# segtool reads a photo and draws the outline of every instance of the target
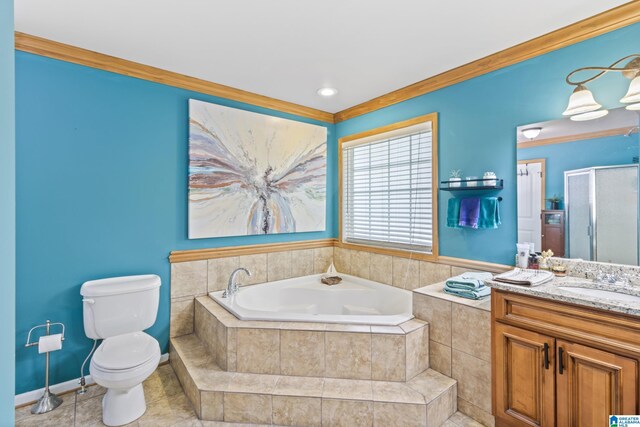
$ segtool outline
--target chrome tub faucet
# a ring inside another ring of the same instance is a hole
[[[239,272],[243,272],[249,277],[251,277],[251,273],[247,268],[242,267],[234,270],[231,274],[228,281],[227,289],[223,293],[222,298],[226,298],[235,295],[239,289],[239,285],[236,277]]]

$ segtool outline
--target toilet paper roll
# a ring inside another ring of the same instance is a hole
[[[62,348],[62,334],[51,334],[53,335],[44,336],[40,337],[38,343],[38,349],[39,353],[43,353],[48,352],[59,350]]]

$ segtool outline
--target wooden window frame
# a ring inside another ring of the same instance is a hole
[[[338,140],[338,179],[339,193],[338,208],[339,234],[336,246],[342,248],[369,252],[386,255],[434,262],[438,261],[439,246],[438,231],[438,112],[434,112],[419,116],[414,118],[343,137]],[[426,122],[431,122],[432,130],[432,216],[433,220],[432,227],[432,252],[428,253],[370,245],[343,242],[343,144],[348,142],[397,130]]]

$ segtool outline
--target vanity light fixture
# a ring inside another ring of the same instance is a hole
[[[601,109],[602,106],[595,99],[592,93],[587,89],[586,84],[599,78],[609,72],[620,72],[626,77],[632,80],[627,93],[619,102],[629,104],[626,108],[630,110],[640,110],[640,54],[631,54],[616,61],[608,67],[585,67],[577,69],[568,74],[566,78],[567,83],[575,88],[569,99],[568,105],[563,115],[570,116],[571,120],[578,121],[590,120],[602,117],[609,113],[607,109]],[[593,71],[598,73],[586,79],[578,81],[571,80],[571,77],[578,73],[584,71]],[[617,66],[625,61],[629,61],[623,66]]]
[[[530,140],[532,140],[538,137],[542,129],[541,127],[530,127],[532,128],[527,128],[522,130],[522,134],[527,138]]]
[[[595,119],[606,116],[609,112],[608,110],[604,109],[602,110],[597,110],[574,115],[569,118],[573,121],[586,121]]]
[[[327,97],[331,97],[337,94],[338,90],[334,88],[330,87],[323,87],[319,89],[318,88],[317,92],[320,96]]]

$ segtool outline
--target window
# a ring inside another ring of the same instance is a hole
[[[437,254],[437,224],[434,214],[436,210],[434,195],[434,184],[437,180],[437,117],[435,113],[387,127],[341,139],[340,144],[342,166],[341,211],[341,239],[343,243],[388,248],[432,254]]]

